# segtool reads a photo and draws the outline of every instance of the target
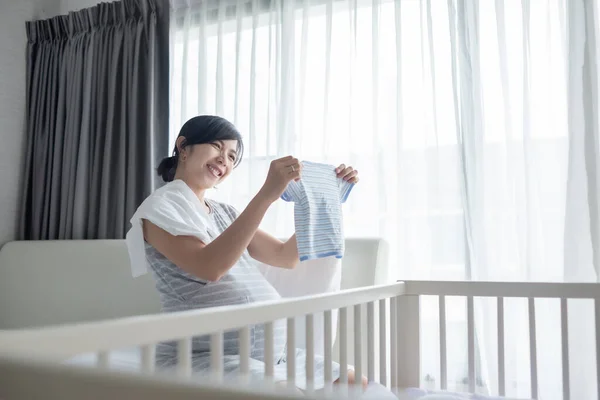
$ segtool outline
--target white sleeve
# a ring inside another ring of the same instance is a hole
[[[147,273],[147,263],[145,255],[145,247],[142,226],[144,218],[174,236],[192,236],[196,237],[206,244],[211,243],[212,230],[209,220],[203,212],[192,205],[185,198],[174,193],[170,193],[164,196],[151,196],[144,201],[130,220],[132,227],[127,233],[126,240],[130,258],[132,273],[134,277]]]

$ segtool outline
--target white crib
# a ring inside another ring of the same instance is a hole
[[[504,337],[504,298],[515,297],[528,299],[530,349],[531,397],[537,398],[538,375],[536,337],[542,333],[536,331],[536,298],[560,298],[563,372],[563,398],[569,400],[568,299],[592,299],[595,303],[596,343],[600,343],[600,290],[597,284],[447,282],[409,281],[344,290],[338,293],[239,306],[232,306],[163,315],[127,316],[108,320],[6,330],[0,331],[0,398],[58,398],[62,399],[103,398],[185,399],[202,397],[231,399],[299,397],[295,393],[278,391],[266,381],[259,387],[224,381],[222,367],[223,332],[239,328],[241,335],[241,373],[247,372],[249,355],[248,325],[265,324],[266,330],[265,349],[268,355],[272,344],[272,321],[285,318],[288,322],[288,347],[293,348],[298,339],[294,326],[299,316],[306,319],[307,376],[309,381],[313,375],[313,336],[314,314],[324,311],[326,378],[331,381],[331,362],[338,360],[343,372],[350,363],[354,366],[357,376],[366,375],[370,382],[378,382],[399,394],[402,388],[417,387],[421,384],[421,367],[420,300],[422,296],[437,296],[439,300],[441,388],[445,390],[447,383],[446,297],[463,295],[467,300],[469,389],[475,390],[474,297],[492,297],[497,299],[499,395],[505,395]],[[193,379],[191,364],[191,336],[211,334],[211,381]],[[160,374],[154,367],[154,344],[168,340],[178,340],[179,357],[176,375]],[[111,369],[111,352],[133,347],[140,349],[141,358],[137,369]],[[342,377],[342,385],[329,386],[321,393],[307,393],[306,398],[347,398],[361,395],[359,388],[345,385]],[[65,360],[87,353],[98,354],[93,368],[77,364],[65,364]],[[35,257],[40,245],[18,250],[21,269],[28,270],[29,257]],[[5,267],[12,272],[0,276],[0,296],[4,287],[16,284],[14,268]],[[335,347],[331,335],[333,327],[331,311],[339,309],[339,327]],[[14,249],[3,257],[0,251],[0,269],[14,261]],[[273,364],[266,356],[265,376],[272,376]],[[295,366],[293,360],[288,363],[288,375],[292,385]],[[600,359],[596,345],[596,363]],[[78,243],[79,250],[87,244]],[[29,266],[39,271],[40,266]]]

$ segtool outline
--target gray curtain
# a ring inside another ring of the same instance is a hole
[[[121,0],[47,20],[27,22],[27,98],[26,129],[27,139],[20,238],[26,240],[123,238],[129,227],[129,219],[139,204],[159,184],[155,169],[159,160],[168,154],[169,11],[168,0]]]

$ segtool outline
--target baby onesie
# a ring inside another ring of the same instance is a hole
[[[294,208],[294,216],[297,242],[300,261],[329,257],[342,258],[344,253],[343,221],[341,204],[345,202],[354,185],[337,177],[334,166],[330,165],[303,161],[303,165],[301,180],[290,182],[281,198],[286,201],[295,203]]]

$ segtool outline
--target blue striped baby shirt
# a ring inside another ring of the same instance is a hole
[[[294,216],[297,242],[300,261],[330,257],[342,258],[344,253],[343,221],[341,204],[346,201],[354,185],[337,177],[334,166],[330,165],[303,161],[303,165],[301,180],[297,182],[290,182],[281,197],[285,201],[294,202]]]

